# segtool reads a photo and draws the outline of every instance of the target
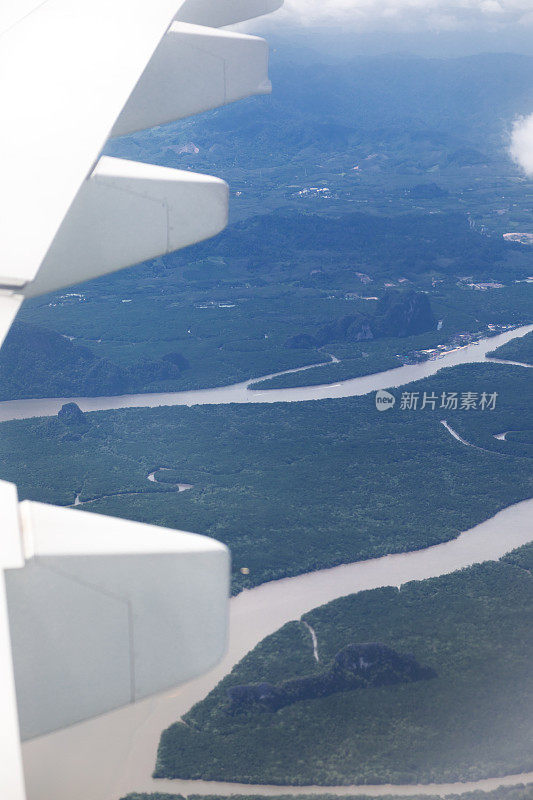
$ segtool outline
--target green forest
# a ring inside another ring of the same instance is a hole
[[[532,183],[509,157],[507,129],[533,106],[532,57],[501,53],[445,59],[400,55],[325,62],[307,46],[291,40],[272,47],[271,70],[275,93],[108,142],[106,154],[218,175],[231,185],[230,224],[220,237],[111,275],[25,302],[0,354],[0,401],[36,397],[80,397],[197,389],[253,380],[252,391],[335,382],[382,371],[426,358],[422,350],[452,343],[459,334],[491,336],[499,327],[531,323],[533,248],[502,238],[509,231],[531,231]],[[395,408],[378,412],[373,395],[317,402],[145,408],[84,414],[71,404],[56,416],[0,424],[0,478],[17,483],[20,497],[107,514],[204,534],[225,542],[231,550],[233,594],[272,580],[392,553],[411,551],[447,541],[510,505],[533,496],[532,374],[522,367],[485,362],[448,369],[415,384],[393,388]],[[332,785],[470,780],[532,770],[533,544],[492,562],[437,579],[346,596],[291,622],[258,644],[202,702],[162,734],[155,775],[301,786],[323,785],[324,795],[299,795],[299,800],[337,800],[326,791]],[[497,394],[494,410],[445,408],[440,398],[450,393]],[[533,785],[462,794],[460,800],[533,800]],[[386,309],[398,296],[418,298],[426,324],[411,325]],[[494,350],[493,357],[533,364],[532,334]],[[121,800],[186,800],[181,795],[133,793]],[[402,409],[403,392],[419,397],[417,410]],[[436,397],[434,407],[420,408],[424,396]],[[307,370],[265,379],[274,373],[303,367]],[[441,424],[445,420],[466,443],[461,443]],[[317,662],[309,627],[318,637]],[[251,794],[230,800],[261,800]],[[187,800],[224,800],[191,795]]]
[[[529,364],[533,366],[533,332],[521,338],[509,342],[493,351],[489,356],[501,359]]]
[[[507,283],[503,288],[484,292],[472,291],[448,274],[437,279],[434,270],[401,284],[392,266],[385,277],[379,277],[370,265],[358,264],[336,255],[337,262],[326,271],[316,268],[314,252],[304,253],[296,237],[289,251],[283,251],[278,267],[270,262],[263,278],[248,272],[248,267],[230,249],[224,257],[191,252],[187,258],[179,253],[169,265],[152,263],[75,288],[73,292],[60,292],[25,303],[0,355],[0,399],[90,396],[152,391],[174,391],[225,385],[307,365],[323,363],[332,352],[342,363],[272,381],[268,388],[336,380],[389,369],[411,359],[415,351],[448,343],[459,333],[489,333],[488,324],[522,324],[530,321],[532,283]],[[351,316],[373,317],[390,284],[396,291],[409,289],[428,293],[433,317],[442,327],[400,336],[393,330],[381,338],[353,342],[335,333],[335,323]],[[249,225],[247,249],[253,252],[257,226]],[[371,272],[372,282],[364,286],[358,275]],[[319,334],[329,328],[331,335],[321,340]],[[520,274],[531,269],[527,261]],[[504,267],[506,283],[510,267]]]
[[[522,324],[530,321],[532,284],[514,282],[491,292],[477,292],[456,284],[457,277],[445,275],[437,280],[434,271],[412,277],[409,283],[399,285],[397,278],[407,271],[388,268],[386,277],[379,277],[373,269],[335,254],[335,263],[325,271],[317,268],[313,251],[303,252],[296,236],[289,251],[282,251],[278,265],[269,262],[264,277],[249,273],[248,267],[231,249],[223,256],[193,251],[187,257],[178,253],[169,264],[152,263],[63,292],[25,303],[0,355],[0,398],[113,395],[147,391],[173,391],[224,385],[329,360],[325,352],[333,352],[343,363],[327,368],[328,381],[384,370],[408,361],[413,351],[450,342],[457,333],[480,332],[489,335],[488,324]],[[317,334],[348,316],[373,316],[379,303],[364,297],[384,298],[390,281],[396,289],[408,287],[428,294],[434,319],[442,320],[441,329],[401,336],[393,335],[362,342],[349,342],[333,333],[322,348],[317,341]],[[322,371],[284,378],[270,385],[301,385],[300,381],[322,382]],[[246,232],[248,250],[254,252],[258,225],[249,225]],[[373,280],[367,287],[357,275],[371,271]],[[303,336],[305,340],[295,349],[294,340]],[[527,260],[519,275],[531,269]],[[442,237],[456,235],[454,226]],[[328,224],[319,216],[315,225]],[[511,268],[506,265],[505,282]]]
[[[78,493],[83,504],[78,508],[211,535],[227,543],[232,550],[234,592],[270,580],[376,556],[426,547],[452,538],[509,505],[531,496],[532,476],[526,414],[531,410],[531,384],[524,368],[483,363],[448,369],[407,389],[441,396],[444,391],[499,392],[495,410],[400,410],[401,389],[395,391],[398,401],[393,411],[377,412],[373,395],[316,402],[131,409],[85,414],[82,423],[53,418],[13,421],[0,425],[0,478],[18,483],[20,497],[69,506]],[[439,422],[444,417],[468,441],[484,449],[469,448],[454,439]],[[161,466],[171,470],[165,482],[148,482],[147,475]],[[493,435],[510,430],[523,432],[519,440],[499,441]],[[194,486],[180,493],[170,479]]]
[[[364,592],[339,599],[302,617],[317,636],[319,664],[314,660],[310,632],[301,622],[291,622],[259,644],[206,698],[162,734],[155,777],[218,780],[268,784],[319,785],[438,782],[476,779],[532,770],[531,721],[533,714],[533,634],[533,545],[519,549],[498,562],[489,562],[440,578]],[[381,642],[401,653],[409,653],[436,673],[432,679],[355,689],[338,694],[300,701],[275,711],[250,711],[237,715],[229,713],[229,690],[235,686],[307,677],[330,665],[338,651],[350,643]]]
[[[433,330],[415,344],[425,349],[460,332],[485,330],[488,324],[519,324],[531,320],[531,248],[502,239],[503,232],[528,230],[531,223],[531,186],[507,155],[503,127],[532,106],[531,58],[500,54],[469,59],[358,58],[356,63],[322,64],[319,57],[291,43],[272,54],[276,93],[270,98],[257,98],[192,119],[108,142],[108,152],[116,156],[221,175],[231,184],[231,226],[215,239],[91,282],[25,302],[17,322],[33,327],[25,335],[11,336],[0,356],[0,398],[113,395],[121,393],[180,390],[223,385],[323,361],[323,353],[314,346],[293,350],[285,344],[296,336],[311,335],[349,314],[367,314],[388,288],[411,288],[428,293],[435,317],[443,322],[438,338]],[[409,352],[411,342],[393,338],[368,350],[334,341],[334,353],[346,363],[331,368],[332,381],[385,369]],[[477,280],[496,284],[496,288],[478,292],[472,287]],[[299,90],[287,76],[298,75]],[[322,372],[309,377],[320,383]],[[324,197],[309,187],[328,191]]]

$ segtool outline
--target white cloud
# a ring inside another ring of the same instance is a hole
[[[511,156],[521,167],[528,175],[533,176],[533,113],[530,116],[521,118],[515,121],[512,132],[510,150]]]
[[[304,24],[345,22],[363,30],[393,27],[408,30],[418,29],[447,30],[459,29],[472,24],[492,26],[496,23],[516,23],[533,22],[533,0],[285,0],[285,8],[283,12],[287,18]]]

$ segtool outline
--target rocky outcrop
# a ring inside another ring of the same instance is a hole
[[[309,700],[351,690],[431,679],[437,675],[433,669],[421,666],[412,655],[404,655],[381,643],[362,643],[348,645],[336,655],[330,669],[320,674],[288,680],[276,685],[266,682],[231,687],[227,690],[228,704],[227,713],[233,715],[253,711],[263,711],[274,712],[286,706],[302,700]]]
[[[372,327],[376,337],[403,337],[420,334],[435,329],[437,323],[432,311],[428,294],[411,289],[406,291],[389,291],[385,293],[379,302],[372,323]]]
[[[128,385],[128,381],[126,371],[120,367],[105,359],[97,359],[87,370],[85,374],[81,379],[81,390],[84,395],[91,396],[96,396],[103,393],[118,394],[126,392]]]
[[[63,405],[57,415],[60,422],[69,427],[76,427],[85,426],[87,423],[85,415],[77,404],[72,402]]]
[[[370,318],[362,314],[354,314],[345,316],[327,325],[321,327],[315,336],[305,333],[297,334],[288,338],[285,343],[286,347],[297,349],[310,349],[323,346],[329,343],[342,341],[353,342],[368,340],[374,338]]]
[[[388,290],[379,301],[374,316],[358,313],[347,315],[319,328],[316,334],[300,333],[289,337],[284,344],[287,348],[310,349],[336,342],[357,342],[386,337],[404,337],[435,330],[437,322],[432,312],[428,294],[411,289],[406,291],[398,290]]]
[[[373,339],[374,335],[372,330],[370,317],[362,314],[355,314],[351,315],[347,315],[332,323],[321,328],[317,335],[320,346],[333,341],[344,341],[353,342]]]

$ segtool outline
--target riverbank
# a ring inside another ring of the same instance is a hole
[[[438,359],[413,365],[408,365],[362,377],[331,384],[290,389],[253,390],[252,383],[296,371],[290,370],[224,387],[195,391],[143,394],[103,397],[81,397],[32,399],[0,402],[0,422],[11,420],[56,415],[64,403],[75,402],[85,412],[117,409],[184,405],[183,406],[256,403],[297,402],[361,396],[378,390],[401,386],[434,375],[442,369],[463,364],[486,362],[491,363],[486,354],[498,347],[533,331],[533,325],[525,325],[452,351]]]
[[[533,772],[469,782],[462,782],[396,785],[392,784],[372,785],[320,786],[284,786],[196,781],[179,781],[181,796],[187,797],[193,794],[199,800],[203,794],[208,797],[217,796],[231,797],[235,800],[241,795],[249,797],[255,795],[269,797],[313,795],[330,798],[332,795],[340,797],[352,796],[375,797],[391,796],[404,797],[420,796],[425,797],[459,795],[475,792],[489,792],[504,787],[518,786],[533,782]],[[157,791],[172,794],[177,793],[176,780],[157,781]],[[482,795],[478,800],[483,800]]]
[[[419,786],[413,793],[413,787],[329,787],[264,787],[210,782],[153,780],[151,775],[162,730],[180,718],[197,702],[203,699],[218,683],[256,644],[288,622],[334,599],[365,590],[387,586],[400,586],[407,582],[441,576],[474,564],[497,559],[516,548],[533,541],[533,498],[509,507],[450,541],[425,549],[354,563],[265,584],[251,590],[241,592],[230,604],[230,637],[225,658],[214,670],[174,691],[25,744],[23,750],[29,793],[38,786],[41,794],[53,798],[60,786],[71,786],[75,800],[116,800],[130,792],[172,792],[178,794],[234,794],[239,792],[261,794],[337,794],[374,794],[417,794],[463,792],[533,781],[533,775],[519,775],[461,784],[459,788]],[[62,753],[61,769],[54,772],[48,769],[54,754]]]

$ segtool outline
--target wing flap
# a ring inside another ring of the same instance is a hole
[[[226,645],[229,580],[229,556],[226,548],[214,539],[91,513],[28,502],[20,505],[26,561],[24,568],[5,571],[15,679],[21,733],[23,740],[61,728],[168,689],[211,668],[223,654]]]
[[[0,102],[6,123],[0,127],[0,171],[3,177],[0,204],[0,285],[15,290],[25,287],[24,295],[30,296],[118,269],[204,238],[219,232],[220,204],[215,204],[214,225],[205,220],[204,231],[191,236],[174,236],[178,244],[163,249],[152,240],[161,238],[162,223],[155,208],[148,212],[150,189],[143,204],[122,200],[122,212],[107,201],[123,180],[123,174],[104,191],[96,179],[102,164],[97,159],[111,130],[117,134],[176,119],[254,94],[269,92],[266,44],[258,38],[198,27],[203,22],[215,28],[265,13],[281,6],[281,0],[154,0],[147,4],[144,0],[81,0],[47,0],[36,5],[35,0],[26,0],[20,9],[12,2],[0,19],[4,27],[0,52]],[[124,219],[134,205],[133,220],[155,221],[150,242],[142,243],[134,231],[123,253],[118,244],[126,244]],[[94,209],[96,196],[117,223],[115,238]],[[99,241],[90,241],[90,227],[100,235]],[[209,203],[200,215],[206,219],[213,208]],[[82,208],[89,218],[84,224],[80,217]],[[82,236],[74,247],[75,231]],[[154,175],[156,197],[159,179]]]
[[[180,0],[76,0],[47,0],[3,33],[0,51],[0,104],[3,120],[0,130],[0,171],[3,179],[0,206],[0,284],[19,285],[33,279],[80,186],[90,172],[119,113],[176,13]]]
[[[226,226],[228,211],[228,187],[224,181],[209,176],[116,158],[102,157],[89,179],[84,182],[43,263],[35,280],[24,289],[24,296],[33,296],[78,283],[175,250],[213,236]]]
[[[268,45],[262,38],[175,22],[164,37],[114,126],[112,136],[118,136],[179,119],[254,95],[271,93],[271,85],[268,79]]]

